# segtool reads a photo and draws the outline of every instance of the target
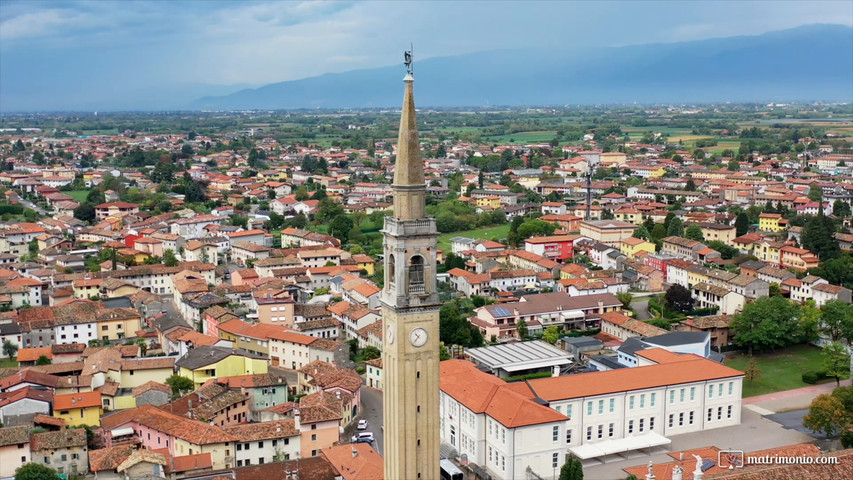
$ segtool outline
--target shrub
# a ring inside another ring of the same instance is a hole
[[[819,381],[827,378],[826,372],[822,371],[808,371],[803,373],[801,377],[803,382],[809,384],[817,384]]]

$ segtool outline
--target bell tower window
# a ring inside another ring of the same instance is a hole
[[[425,290],[424,267],[424,260],[422,256],[416,255],[411,258],[409,266],[409,291],[412,293],[423,293]]]
[[[389,255],[388,270],[388,283],[392,285],[396,283],[396,265],[395,256],[393,255]]]

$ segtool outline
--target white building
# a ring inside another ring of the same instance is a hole
[[[509,384],[478,370],[473,364],[460,360],[441,361],[441,439],[500,479],[526,478],[526,466],[544,479],[555,479],[566,453],[570,452],[583,460],[600,457],[614,453],[670,444],[669,436],[740,424],[743,373],[720,364],[691,354],[674,354],[661,349],[641,351],[642,362],[638,367],[539,379]],[[549,407],[540,404],[544,400]]]

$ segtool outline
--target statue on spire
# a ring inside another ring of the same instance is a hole
[[[413,69],[412,65],[413,61],[413,49],[411,46],[409,50],[404,52],[404,62],[408,75],[413,75]]]

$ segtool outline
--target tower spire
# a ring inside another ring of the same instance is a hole
[[[420,155],[419,144],[413,89],[414,78],[411,69],[411,53],[407,51],[407,74],[404,79],[405,87],[403,104],[399,131],[396,161],[392,188],[394,195],[394,217],[401,220],[415,220],[425,218],[425,199],[426,189],[424,171]]]

